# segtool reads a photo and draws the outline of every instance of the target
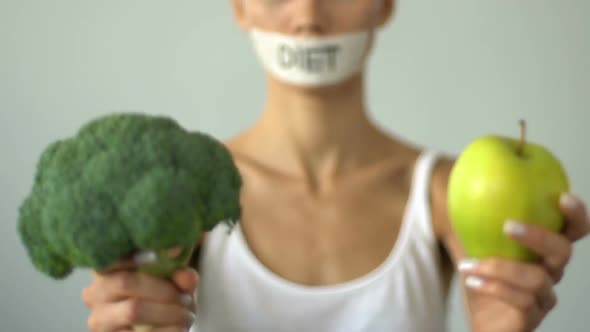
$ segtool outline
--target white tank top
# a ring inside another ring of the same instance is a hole
[[[384,262],[368,274],[348,282],[325,286],[308,286],[294,283],[277,275],[265,267],[250,250],[239,225],[230,232],[224,222],[211,231],[202,248],[200,264],[201,277],[198,293],[197,321],[190,332],[392,332],[437,332],[446,331],[446,310],[437,243],[432,227],[429,206],[429,187],[431,171],[436,160],[436,153],[426,151],[420,155],[414,168],[412,188],[396,243]]]

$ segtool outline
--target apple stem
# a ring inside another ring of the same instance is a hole
[[[524,154],[524,150],[526,142],[526,124],[525,120],[521,119],[519,122],[520,127],[521,131],[520,144],[518,150],[518,154],[521,156],[525,155]]]

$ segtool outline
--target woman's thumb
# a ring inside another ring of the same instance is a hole
[[[183,292],[193,294],[197,288],[199,281],[199,274],[195,269],[191,268],[186,268],[173,273],[172,280],[177,287]]]

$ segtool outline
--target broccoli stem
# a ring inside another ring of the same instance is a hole
[[[139,268],[139,271],[145,273],[158,277],[169,279],[173,276],[174,272],[183,267],[186,263],[192,254],[191,250],[183,249],[181,253],[176,257],[171,258],[167,250],[163,250],[156,252],[157,259],[156,262],[150,264],[144,265]]]

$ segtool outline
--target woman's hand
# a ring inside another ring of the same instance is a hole
[[[136,271],[137,263],[126,261],[116,265],[107,271],[99,273],[93,273],[93,282],[84,289],[82,296],[84,303],[92,310],[88,322],[89,330],[93,332],[132,332],[135,325],[146,325],[153,326],[152,332],[187,332],[195,319],[195,301],[193,295],[198,285],[198,275],[196,271],[189,268],[176,272],[171,281],[150,276]],[[145,261],[145,254],[138,260]]]
[[[572,255],[573,243],[590,233],[590,220],[584,203],[576,197],[566,194],[560,199],[560,207],[566,218],[566,224],[562,233],[554,233],[538,226],[521,224],[516,221],[510,221],[505,224],[505,232],[513,238],[531,249],[542,257],[541,263],[527,263],[510,260],[498,259],[475,260],[465,259],[459,263],[459,269],[462,273],[472,301],[471,312],[473,329],[478,332],[488,331],[501,332],[527,332],[535,329],[555,306],[557,302],[554,286],[563,278],[565,268]]]

